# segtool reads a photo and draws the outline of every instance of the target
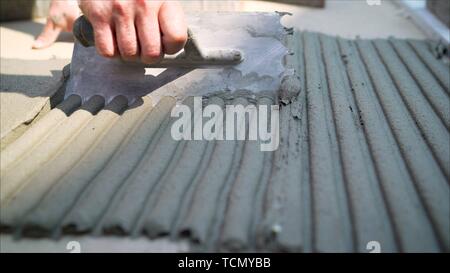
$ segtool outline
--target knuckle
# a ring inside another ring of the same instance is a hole
[[[169,36],[165,44],[165,52],[169,54],[174,54],[183,48],[187,40],[187,34],[179,33],[177,34]]]
[[[126,34],[122,33],[122,36],[118,39],[118,43],[120,51],[120,54],[124,57],[133,57],[137,55],[138,48],[137,43],[138,43],[136,37],[132,36],[134,35]]]
[[[94,9],[89,12],[90,21],[91,20],[93,24],[96,22],[105,22],[107,21],[107,17],[103,11],[99,9]]]
[[[143,56],[147,58],[154,59],[159,58],[161,56],[161,52],[158,50],[151,50],[144,52]]]
[[[114,52],[110,50],[106,47],[102,46],[98,46],[97,49],[98,52],[101,56],[110,58],[114,57]]]
[[[162,54],[160,50],[150,49],[152,50],[146,50],[142,52],[142,59],[145,61],[152,60],[156,60],[160,58]]]
[[[144,8],[144,9],[148,8],[148,1],[146,0],[136,0],[135,2],[137,7],[140,8]]]
[[[114,46],[110,44],[106,41],[105,40],[100,38],[100,36],[96,36],[95,46],[98,53],[100,55],[104,57],[114,57],[115,53],[114,50]]]
[[[101,36],[106,32],[109,27],[110,29],[110,24],[106,22],[102,21],[95,20],[97,21],[91,21],[93,29],[95,34],[100,37]]]
[[[137,49],[135,47],[129,46],[127,47],[122,48],[121,53],[122,56],[125,57],[135,57],[137,54]]]
[[[180,33],[175,33],[171,35],[171,38],[170,38],[173,43],[178,45],[183,44],[187,41],[187,31],[186,33],[182,32],[178,32]]]
[[[130,9],[129,9],[127,1],[116,0],[114,1],[113,2],[112,7],[114,14],[120,17],[126,17],[126,18],[130,17]]]

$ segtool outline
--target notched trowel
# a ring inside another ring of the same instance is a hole
[[[96,53],[92,26],[83,15],[75,22],[73,32],[76,38],[70,69],[70,74],[66,90],[66,97],[73,94],[80,95],[84,102],[94,95],[101,95],[108,101],[119,95],[127,97],[130,104],[138,97],[152,93],[156,97],[164,95],[183,97],[194,95],[202,95],[213,92],[224,91],[246,90],[253,92],[272,90],[277,90],[285,72],[283,58],[288,52],[285,46],[285,36],[290,32],[281,25],[280,19],[284,14],[276,13],[239,13],[223,12],[221,13],[204,13],[188,14],[187,19],[189,27],[188,34],[188,40],[183,50],[175,55],[165,55],[160,62],[151,65],[138,62],[127,62],[118,58],[114,59],[104,58]]]

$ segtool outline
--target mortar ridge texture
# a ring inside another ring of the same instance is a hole
[[[368,241],[379,241],[383,252],[450,251],[449,130],[449,64],[435,57],[430,42],[394,39],[351,40],[308,32],[297,32],[289,38],[288,47],[294,54],[287,56],[286,66],[295,70],[297,94],[280,103],[280,146],[276,152],[261,152],[256,141],[174,141],[169,134],[174,120],[169,114],[176,102],[176,98],[164,97],[153,106],[150,98],[144,97],[129,107],[123,97],[107,102],[95,97],[80,105],[79,99],[69,97],[35,124],[18,139],[2,151],[1,180],[1,224],[3,232],[15,232],[21,236],[63,236],[68,233],[133,236],[188,238],[195,249],[203,251],[251,250],[305,252],[365,252]],[[204,104],[216,104],[222,107],[227,103],[272,104],[278,101],[269,94],[254,96],[243,90],[232,94],[218,92],[204,96]],[[188,98],[183,102],[192,107],[192,100]]]

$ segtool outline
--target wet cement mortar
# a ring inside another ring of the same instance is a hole
[[[65,233],[100,234],[155,237],[188,238],[194,251],[273,251],[366,252],[366,242],[375,240],[380,242],[385,252],[410,251],[449,251],[449,244],[449,142],[449,97],[448,63],[433,55],[434,44],[422,41],[389,39],[371,40],[350,40],[306,32],[286,36],[285,46],[292,52],[282,58],[283,69],[294,72],[288,77],[281,77],[276,92],[264,89],[257,93],[247,89],[205,92],[205,104],[280,104],[280,148],[274,153],[261,153],[257,142],[175,141],[170,138],[170,109],[180,100],[192,107],[191,99],[172,91],[170,84],[155,93],[136,100],[129,106],[130,101],[120,95],[108,101],[95,95],[82,103],[80,98],[68,97],[63,108],[71,109],[70,122],[54,113],[43,122],[49,128],[57,122],[58,128],[48,135],[38,129],[30,129],[20,143],[39,134],[45,139],[28,150],[14,144],[2,154],[2,166],[2,230],[22,232],[24,236],[60,236]],[[75,110],[82,104],[85,111]],[[171,97],[161,95],[166,90]]]

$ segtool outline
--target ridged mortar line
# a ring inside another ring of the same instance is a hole
[[[53,109],[39,121],[33,125],[21,136],[2,151],[0,155],[1,172],[4,172],[11,164],[19,162],[23,156],[26,156],[50,134],[55,130],[62,121],[76,109],[81,105],[81,100],[79,96],[74,95],[65,100],[54,109]]]
[[[71,143],[73,139],[77,136],[80,130],[92,119],[94,114],[103,107],[104,99],[98,96],[94,96],[79,110],[72,115],[66,120],[48,137],[37,147],[33,148],[33,153],[28,154],[13,167],[5,172],[1,174],[2,186],[1,196],[2,208],[12,196],[11,195],[14,191],[18,189],[23,181],[43,165],[46,161],[51,159],[58,155],[65,147]]]
[[[426,213],[423,208],[414,186],[409,170],[404,160],[386,116],[387,114],[381,105],[379,100],[375,92],[372,80],[367,73],[368,67],[361,57],[355,42],[339,40],[342,51],[349,55],[355,56],[354,58],[350,58],[347,67],[354,91],[360,112],[365,124],[364,128],[371,152],[373,160],[375,164],[380,183],[396,233],[398,245],[401,251],[418,251],[422,245],[420,241],[416,243],[416,234],[429,234],[429,224]],[[429,239],[429,235],[420,239]],[[425,231],[423,231],[423,223],[425,223]]]
[[[138,196],[134,196],[130,199],[128,195],[136,185],[137,180],[141,181],[145,180],[144,188],[138,189],[138,194],[147,195],[157,180],[158,176],[153,163],[158,163],[153,159],[155,150],[160,144],[163,133],[167,131],[168,125],[170,120],[169,113],[171,108],[175,106],[175,100],[171,99],[163,98],[154,109],[154,113],[148,116],[145,122],[154,127],[149,129],[149,133],[152,137],[143,157],[125,180],[111,197],[111,200],[105,210],[105,213],[97,220],[93,233],[98,235],[102,232],[107,233],[114,233],[122,235],[130,232],[134,222],[133,215],[138,216],[138,205],[145,201],[139,201]],[[125,216],[127,219],[122,219],[121,215]],[[133,209],[128,209],[129,206],[133,206]],[[164,161],[160,156],[159,161]],[[124,215],[125,206],[127,209]],[[146,178],[151,178],[149,182]]]
[[[263,162],[263,170],[260,175],[260,183],[258,184],[257,191],[255,195],[255,200],[254,204],[255,212],[252,218],[252,221],[250,227],[250,240],[249,249],[257,249],[257,233],[263,220],[262,218],[264,203],[264,195],[267,188],[270,176],[272,169],[273,156],[272,152],[265,152]]]
[[[83,189],[89,182],[106,164],[114,152],[120,145],[121,141],[125,138],[128,133],[132,133],[145,116],[149,111],[151,104],[150,99],[144,98],[143,105],[140,107],[125,111],[119,119],[109,131],[102,138],[98,138],[96,144],[92,145],[82,158],[70,169],[46,195],[40,203],[36,206],[34,210],[27,215],[24,220],[24,229],[34,230],[38,229],[42,232],[48,232],[58,230],[58,224],[76,201]],[[133,107],[137,106],[137,103],[130,106]]]
[[[303,32],[296,40],[298,55],[299,72],[301,79],[301,90],[297,99],[293,104],[293,109],[297,110],[293,115],[294,120],[299,120],[301,124],[297,130],[299,130],[300,142],[301,151],[302,170],[302,174],[300,177],[303,205],[302,213],[304,216],[302,217],[303,245],[302,250],[305,252],[312,252],[314,235],[313,231],[312,206],[312,192],[311,188],[309,140],[308,121],[308,112],[306,92],[306,69],[303,39]],[[297,132],[293,132],[294,136]]]
[[[327,36],[321,36],[321,40],[328,79],[328,88],[335,120],[338,142],[344,173],[349,202],[353,220],[355,237],[355,249],[360,252],[366,252],[366,244],[373,240],[377,240],[382,244],[385,251],[391,252],[395,250],[395,244],[394,239],[387,215],[379,188],[373,186],[373,179],[368,172],[366,165],[367,163],[362,151],[362,144],[358,138],[357,129],[354,122],[353,113],[349,107],[350,103],[347,97],[342,76],[342,74],[338,72],[345,68],[339,65],[338,60],[339,53],[335,44],[335,40]]]
[[[296,98],[292,101],[291,106],[291,114],[293,119],[300,120],[303,118],[302,113],[306,107],[305,96],[305,69],[303,48],[302,41],[302,33],[298,31],[295,31],[290,43],[290,47],[293,52],[293,56],[287,59],[287,65],[294,67],[294,72],[300,81],[300,88],[299,93]]]
[[[309,253],[313,251],[313,239],[315,236],[313,226],[313,203],[310,166],[309,135],[308,126],[307,107],[304,107],[302,115],[301,125],[299,133],[301,137],[302,157],[303,169],[302,167],[303,172],[301,177],[300,177],[303,202],[302,201],[303,206],[302,213],[303,213],[302,224],[303,236],[304,240],[303,251]],[[306,105],[306,99],[305,102]]]
[[[342,80],[344,86],[343,90],[347,90],[346,95],[353,118],[353,122],[356,136],[359,142],[359,148],[362,154],[362,158],[365,170],[370,180],[369,186],[379,202],[373,205],[378,207],[379,217],[383,218],[382,224],[389,239],[389,244],[386,244],[390,252],[398,251],[398,239],[396,231],[392,221],[392,215],[386,198],[384,194],[379,171],[378,173],[376,158],[372,153],[372,143],[366,132],[369,126],[369,131],[373,131],[372,127],[375,126],[377,131],[385,132],[386,128],[381,127],[386,124],[379,120],[384,118],[382,109],[373,93],[368,93],[366,89],[371,88],[368,75],[361,71],[366,71],[364,65],[360,62],[358,63],[359,57],[357,52],[353,51],[349,51],[349,46],[355,46],[352,41],[338,37],[335,43],[336,49],[341,57],[339,62]],[[370,106],[364,105],[360,109],[361,94],[365,96],[364,100],[370,103]],[[361,72],[358,76],[354,76],[354,67],[358,67],[358,72]],[[367,249],[361,249],[358,251],[367,252]],[[367,124],[365,118],[370,118]],[[407,176],[407,170],[405,165],[404,168]],[[361,93],[361,87],[365,92]],[[387,248],[383,246],[383,251]],[[373,121],[376,117],[376,122]],[[360,243],[359,247],[362,247]]]
[[[226,140],[215,140],[209,140],[213,145],[208,146],[210,153],[208,153],[208,160],[204,164],[200,173],[197,173],[194,179],[197,183],[189,188],[188,198],[184,198],[182,207],[172,232],[172,236],[180,238],[188,238],[192,243],[201,244],[205,242],[207,228],[211,222],[212,214],[216,204],[220,185],[224,182],[224,177],[220,175],[223,170],[230,170],[226,167],[226,161],[216,162],[219,159],[227,158],[228,147],[226,145]],[[212,97],[208,99],[208,104],[217,106],[224,111],[225,103],[221,97]],[[214,128],[223,135],[225,135],[225,128]],[[221,116],[221,123],[225,125],[225,116]],[[218,120],[220,116],[214,116],[213,118]],[[203,125],[206,121],[204,117]]]
[[[450,99],[448,95],[444,90],[425,65],[419,58],[411,47],[406,41],[394,39],[391,39],[390,41],[402,61],[407,67],[409,71],[421,88],[422,93],[423,93],[448,130],[450,127]]]
[[[297,97],[290,105],[290,117],[286,117],[289,121],[289,147],[295,146],[296,152],[302,151],[300,157],[294,156],[287,160],[291,164],[295,165],[287,170],[294,172],[300,171],[300,175],[290,174],[296,178],[292,180],[299,179],[301,197],[300,208],[301,222],[300,233],[301,243],[285,235],[288,233],[280,233],[275,238],[275,244],[277,248],[286,251],[297,251],[301,250],[307,252],[311,252],[312,248],[312,223],[311,212],[312,208],[311,203],[311,196],[309,166],[308,132],[306,91],[306,79],[304,53],[303,36],[308,35],[308,32],[303,33],[296,30],[293,35],[290,47],[293,49],[294,54],[291,59],[291,64],[295,69],[295,73],[300,81],[300,91]],[[295,230],[295,224],[290,224],[294,230]],[[287,222],[292,220],[289,216]],[[285,201],[288,202],[296,202],[298,199],[294,201]],[[291,206],[289,210],[294,210]],[[300,167],[294,164],[300,164]],[[289,195],[292,192],[288,191]],[[284,147],[280,145],[280,148]]]
[[[172,226],[171,235],[172,238],[179,238],[180,232],[180,227],[184,218],[189,213],[187,212],[191,209],[190,205],[197,189],[201,181],[210,165],[210,161],[217,145],[216,141],[208,141],[207,146],[204,152],[204,158],[202,158],[201,162],[194,177],[190,183],[186,192],[183,197],[182,203],[180,204],[177,215],[174,219],[174,222]],[[208,205],[212,206],[212,204],[208,204]],[[208,181],[211,183],[213,181]],[[191,240],[194,242],[196,240]]]
[[[190,209],[190,204],[192,200],[195,191],[199,182],[204,175],[210,163],[209,159],[210,160],[213,153],[217,144],[215,141],[207,141],[207,145],[204,152],[204,156],[201,161],[193,178],[187,187],[186,193],[183,195],[181,203],[174,218],[172,228],[170,233],[172,238],[178,238],[181,222]]]
[[[160,184],[161,185],[157,192],[155,192],[156,196],[155,201],[146,217],[145,224],[145,230],[148,235],[152,236],[152,234],[157,235],[162,232],[164,233],[173,234],[177,218],[183,211],[182,205],[186,205],[185,198],[190,198],[188,197],[190,187],[195,186],[198,181],[197,175],[201,175],[207,166],[208,160],[214,147],[214,143],[202,140],[186,141],[186,147],[180,157],[176,166]],[[194,124],[199,120],[203,119],[201,112],[197,117],[195,114],[196,110],[202,110],[201,104],[198,109],[194,104]]]
[[[335,49],[340,56],[337,60],[342,81],[344,93],[349,104],[349,109],[352,114],[353,122],[356,136],[359,141],[359,146],[366,169],[367,174],[370,178],[372,190],[378,194],[378,198],[381,202],[377,205],[385,208],[380,210],[383,215],[383,217],[388,220],[386,224],[390,225],[391,235],[395,235],[392,228],[392,224],[390,221],[386,205],[386,201],[383,196],[381,186],[379,182],[373,158],[370,151],[370,146],[366,136],[364,128],[365,124],[354,95],[354,90],[352,81],[349,76],[349,72],[347,69],[348,57],[341,49],[338,42],[344,39],[336,38],[334,43]],[[364,82],[368,80],[367,75],[363,75]],[[366,252],[367,248],[363,251]]]
[[[181,156],[184,152],[186,148],[186,140],[175,141],[171,135],[171,128],[175,119],[171,119],[170,123],[167,127],[162,138],[163,139],[172,143],[175,148],[170,154],[170,158],[165,165],[163,172],[158,175],[159,179],[146,195],[144,201],[143,205],[137,215],[138,215],[131,228],[131,234],[134,238],[142,233],[150,237],[156,237],[164,235],[168,235],[168,231],[166,234],[159,234],[158,232],[152,233],[147,233],[146,227],[146,223],[147,217],[152,209],[158,197],[158,193],[166,180],[174,169],[177,166]],[[191,121],[193,117],[194,101],[194,97],[187,97],[183,102],[184,105],[188,106],[191,111]],[[161,150],[166,146],[158,145]],[[161,151],[162,154],[165,151]]]
[[[136,237],[142,234],[144,234],[152,238],[165,235],[168,235],[168,231],[167,234],[147,234],[146,232],[145,225],[146,217],[149,213],[151,209],[153,204],[155,203],[156,193],[154,193],[158,191],[162,184],[170,174],[171,171],[175,168],[179,161],[180,156],[184,151],[186,147],[186,141],[180,141],[175,150],[168,165],[165,169],[163,174],[161,178],[151,191],[150,191],[146,197],[145,203],[142,209],[139,213],[134,225],[131,229],[131,233],[130,233],[132,237]]]
[[[309,228],[305,228],[311,224],[309,212],[311,206],[308,201],[309,197],[305,198],[307,194],[305,190],[309,191],[308,181],[305,177],[308,152],[305,148],[305,136],[301,135],[303,131],[301,126],[306,126],[306,107],[301,106],[303,121],[293,118],[289,118],[289,130],[288,139],[290,151],[288,159],[289,165],[293,167],[289,168],[290,176],[288,181],[287,179],[284,189],[286,196],[285,211],[283,216],[284,220],[285,232],[282,232],[276,239],[276,244],[279,249],[292,252],[304,251],[310,249],[312,243],[308,243],[311,239]],[[300,99],[305,106],[305,91]],[[294,239],[298,236],[298,240]],[[304,189],[306,185],[308,188]]]
[[[179,236],[183,237],[188,236],[194,242],[203,245],[207,242],[208,231],[213,223],[214,214],[220,204],[218,202],[221,190],[226,182],[230,172],[232,171],[231,166],[233,162],[233,158],[237,144],[233,141],[221,140],[216,142],[209,166],[205,171],[198,183],[188,206],[189,208],[183,216],[179,225]],[[225,115],[222,120],[225,122]],[[226,133],[226,128],[223,132]]]
[[[351,232],[351,225],[347,209],[347,202],[342,197],[340,185],[338,181],[343,178],[336,178],[336,168],[340,167],[335,165],[335,152],[332,148],[333,142],[331,134],[330,121],[326,119],[332,118],[326,109],[327,105],[325,101],[329,99],[325,97],[326,89],[326,83],[324,77],[320,46],[317,35],[309,33],[304,33],[304,48],[306,80],[306,99],[308,110],[307,116],[308,120],[310,163],[313,205],[313,227],[314,231],[313,246],[314,251],[322,252],[335,251],[339,252],[344,251],[351,251],[353,247]]]
[[[420,133],[420,125],[414,126],[417,122],[408,114],[408,109],[402,102],[402,97],[396,91],[395,79],[391,77],[391,81],[385,82],[385,89],[381,91],[392,90],[391,92],[386,92],[382,96],[384,101],[383,106],[386,106],[388,117],[399,143],[400,148],[404,154],[406,162],[410,169],[414,174],[414,178],[416,189],[424,204],[439,240],[440,246],[446,249],[450,249],[450,218],[446,217],[450,214],[450,188],[445,177],[448,170],[440,168],[439,162],[434,160],[434,155]],[[385,67],[386,78],[389,78],[389,68],[380,56],[374,44],[373,47],[378,54],[378,58]],[[450,148],[446,148],[450,143],[446,146],[444,141],[443,149],[450,150]],[[391,104],[393,101],[397,102],[395,107]],[[444,139],[447,134],[441,133]],[[391,101],[386,102],[388,97]],[[429,112],[434,113],[430,108]],[[397,123],[393,123],[394,118]],[[402,120],[406,123],[402,125]],[[445,131],[445,127],[440,129]],[[441,155],[445,159],[446,155]],[[433,130],[439,130],[434,127]],[[441,121],[437,120],[438,124]],[[409,123],[409,126],[405,125]]]
[[[433,155],[439,164],[446,176],[450,178],[450,144],[448,131],[424,96],[412,77],[408,72],[406,67],[403,64],[388,41],[376,40],[374,45],[394,84],[402,100],[400,103],[404,103],[409,111],[407,112],[416,123],[421,134],[431,150]]]
[[[298,119],[292,118],[291,107],[293,104],[280,108],[280,147],[272,156],[272,165],[270,179],[266,188],[264,212],[264,217],[260,227],[258,239],[260,248],[286,252],[298,252],[303,250],[304,241],[302,225],[304,217],[302,211],[302,204],[303,200],[301,179],[302,171],[301,153],[299,146],[301,140],[298,129],[300,122]]]
[[[255,195],[254,209],[254,213],[250,227],[250,248],[254,250],[257,246],[257,234],[263,221],[263,215],[265,208],[265,199],[264,197],[267,190],[273,166],[274,155],[275,151],[264,151],[263,168],[260,174],[259,181]],[[268,110],[267,119],[264,121],[271,126],[271,122],[272,114],[270,108],[274,103],[271,99],[263,97],[259,99],[257,103],[257,107],[260,107],[262,105],[266,106]],[[262,143],[262,139],[258,140],[260,146]],[[258,122],[262,115],[258,115]],[[280,144],[281,146],[281,139],[279,139]],[[279,120],[275,121],[279,124]],[[275,130],[275,128],[271,128],[271,130]],[[277,137],[280,138],[279,134]]]
[[[258,230],[256,232],[256,246],[261,249],[266,248],[275,249],[275,237],[279,228],[279,223],[277,220],[277,215],[279,218],[280,204],[280,198],[279,194],[285,169],[285,164],[289,162],[287,159],[289,148],[288,136],[290,123],[289,120],[291,113],[291,104],[284,106],[282,104],[280,111],[280,132],[279,137],[280,141],[280,145],[279,149],[275,151],[272,162],[271,171],[264,198],[264,205],[262,213],[262,220]]]
[[[232,142],[236,143],[233,156],[232,163],[231,171],[223,186],[220,191],[220,197],[219,195],[218,205],[215,216],[211,225],[208,232],[208,242],[205,246],[205,250],[221,249],[221,238],[225,223],[225,216],[227,212],[229,205],[229,197],[232,187],[236,181],[239,170],[242,163],[244,151],[249,141],[240,141],[236,140]],[[247,125],[244,120],[238,120],[235,129],[244,127],[247,131]],[[242,104],[242,98],[236,97],[231,104],[235,105]],[[245,102],[249,102],[246,99]]]
[[[417,54],[428,67],[433,74],[439,81],[445,91],[450,95],[450,77],[448,76],[450,73],[450,67],[441,61],[438,61],[436,57],[432,54],[429,48],[429,45],[427,45],[422,41],[418,41],[411,40],[409,43]]]
[[[354,249],[356,244],[354,233],[354,221],[350,209],[350,202],[346,188],[344,178],[343,164],[340,153],[339,144],[340,139],[338,138],[336,126],[336,117],[333,113],[331,100],[328,83],[328,73],[326,69],[324,54],[324,49],[320,39],[323,34],[316,34],[317,43],[317,47],[319,51],[319,64],[321,73],[320,73],[322,84],[322,96],[325,112],[325,118],[331,143],[332,161],[337,192],[339,205],[342,209],[341,211],[342,217],[350,220],[346,222],[347,226],[346,230],[349,232],[348,242],[352,242]]]
[[[352,248],[355,249],[356,245],[356,239],[354,235],[354,220],[350,209],[351,205],[345,183],[343,162],[342,161],[340,153],[339,144],[340,139],[338,138],[336,124],[336,117],[333,113],[331,100],[328,83],[328,73],[326,67],[324,55],[324,49],[320,39],[323,34],[315,34],[319,56],[318,62],[320,69],[320,74],[322,85],[321,91],[323,104],[325,111],[325,119],[331,144],[330,148],[332,157],[331,160],[333,167],[336,189],[336,193],[338,197],[339,206],[342,208],[341,213],[342,213],[341,217],[349,220],[343,223],[347,224],[346,231],[348,231],[348,242],[352,244]]]
[[[419,132],[411,118],[407,112],[406,106],[402,104],[401,99],[390,77],[372,44],[368,41],[358,41],[357,44],[361,55],[368,70],[378,98],[386,115],[389,124],[404,158],[415,182],[415,186],[422,191],[416,190],[424,201],[427,212],[431,213],[430,204],[433,208],[438,211],[443,209],[441,202],[447,202],[446,197],[442,200],[438,201],[432,199],[442,195],[442,189],[445,193],[446,182],[438,164],[434,160],[433,156],[421,137]],[[437,241],[430,227],[423,222],[421,226],[422,230],[420,233],[423,241],[421,249],[435,250],[437,246]],[[414,232],[408,242],[413,249],[419,246],[413,243],[418,233]],[[443,214],[442,210],[439,214]]]
[[[255,201],[255,195],[257,187],[263,168],[264,152],[260,151],[259,141],[246,140],[241,163],[234,182],[228,197],[227,208],[224,218],[223,228],[220,240],[220,249],[228,251],[240,251],[249,249],[250,243],[250,235],[252,208]],[[256,115],[246,119],[244,116],[245,122],[245,126],[247,134],[251,123],[257,119]],[[243,103],[244,107],[247,104]]]
[[[147,148],[151,141],[150,133],[154,133],[153,128],[153,124],[147,120],[154,112],[152,111],[134,132],[125,139],[105,166],[93,179],[80,195],[80,196],[73,208],[66,216],[62,224],[63,230],[67,232],[86,232],[92,230],[96,222],[107,207],[112,196],[117,189],[125,180],[135,167],[137,163],[141,160]]]
[[[70,145],[67,145],[63,151],[54,158],[46,162],[41,168],[30,176],[15,193],[15,197],[6,207],[2,216],[2,221],[9,221],[17,226],[22,226],[17,222],[22,220],[24,214],[37,205],[51,188],[56,185],[58,180],[66,174],[80,159],[83,155],[95,141],[95,139],[102,136],[105,130],[107,131],[115,122],[128,103],[125,97],[118,97],[102,110],[92,119],[87,123]]]
[[[133,211],[141,209],[138,206],[148,198],[144,196],[144,200],[139,201],[138,197],[133,194],[133,190],[138,190],[140,194],[148,195],[162,174],[152,173],[152,172],[156,165],[151,162],[164,165],[165,166],[161,157],[155,162],[153,154],[158,152],[154,149],[160,149],[162,145],[160,140],[164,133],[167,133],[167,129],[170,122],[170,118],[168,115],[164,115],[163,119],[155,121],[155,118],[148,118],[149,122],[156,124],[161,124],[146,152],[145,156],[139,163],[139,164],[127,179],[119,191],[115,194],[114,199],[102,218],[97,224],[97,233],[101,229],[106,233],[115,233],[126,234],[130,233],[138,216],[140,215],[140,212],[135,213]],[[143,191],[135,187],[139,187],[139,183],[143,183],[150,188],[146,191]],[[169,160],[173,157],[173,153],[170,153]],[[160,173],[164,173],[165,169],[164,167]],[[136,208],[134,209],[129,207],[132,205]],[[156,106],[158,107],[162,104],[161,102]],[[127,204],[127,206],[121,206],[121,204]],[[147,181],[147,177],[152,180]],[[133,213],[137,217],[132,217]],[[155,171],[159,170],[157,167]]]

